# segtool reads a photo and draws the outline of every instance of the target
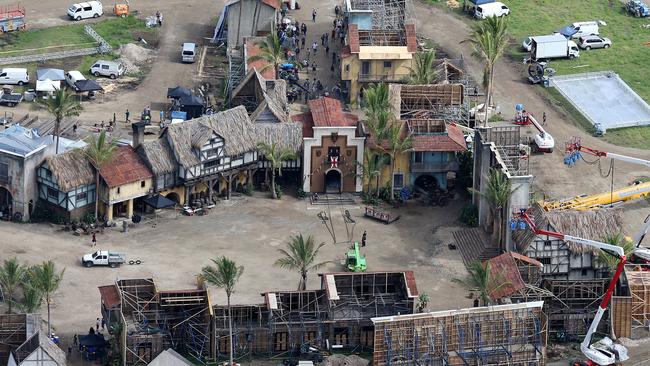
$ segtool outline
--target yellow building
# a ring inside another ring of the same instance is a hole
[[[378,157],[385,156],[384,163],[379,176],[379,189],[392,185],[397,192],[403,187],[411,184],[409,175],[410,163],[410,152],[400,152],[396,155],[393,176],[391,176],[391,163],[389,155],[386,151],[389,151],[388,145],[386,141],[378,143],[374,137],[370,134],[367,140],[367,148],[374,153]],[[364,181],[364,191],[368,190],[368,183],[370,183],[370,191],[374,191],[377,187],[377,178],[375,177],[372,182]],[[403,128],[405,127],[404,122],[398,121],[395,123],[401,123]]]
[[[417,44],[415,28],[415,24],[406,24],[402,30],[380,30],[376,29],[360,30],[357,24],[348,24],[347,45],[341,50],[341,77],[348,92],[350,104],[358,105],[363,89],[367,84],[379,82],[402,82],[407,78],[413,65],[414,54],[417,50]]]
[[[123,216],[127,218],[132,218],[134,211],[134,201],[139,198],[144,197],[153,191],[153,173],[138,156],[135,151],[131,146],[121,146],[116,148],[113,157],[109,163],[103,165],[100,169],[100,173],[102,184],[100,186],[100,200],[104,203],[103,212],[109,221],[114,219],[117,216]]]

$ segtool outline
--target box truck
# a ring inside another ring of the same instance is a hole
[[[560,34],[532,37],[531,50],[531,57],[536,60],[541,60],[557,58],[575,58],[579,57],[579,49],[576,43]]]

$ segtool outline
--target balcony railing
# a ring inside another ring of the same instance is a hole
[[[412,162],[410,165],[410,172],[439,172],[456,171],[460,168],[458,162],[451,161],[449,162],[432,162],[416,163]]]
[[[403,80],[408,77],[409,73],[405,73],[373,74],[368,74],[360,72],[358,76],[358,81],[369,82],[399,82]]]

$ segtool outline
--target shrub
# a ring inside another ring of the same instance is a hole
[[[283,194],[283,190],[281,186],[278,184],[276,184],[275,189],[277,197],[277,199],[281,199]]]
[[[475,227],[478,226],[478,209],[476,205],[470,203],[466,203],[462,208],[459,216],[459,220],[463,223],[471,227]]]
[[[302,187],[299,187],[297,191],[297,197],[300,199],[304,199],[306,197],[306,193],[303,189]]]

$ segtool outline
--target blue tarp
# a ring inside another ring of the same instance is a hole
[[[173,120],[178,119],[187,120],[187,112],[181,111],[172,111],[171,114],[171,119]]]
[[[481,5],[489,3],[495,2],[495,0],[470,0],[470,4],[471,3],[474,5]]]
[[[570,38],[576,33],[577,33],[577,30],[571,25],[572,26],[567,26],[560,29],[556,31],[556,32],[561,34],[567,38],[571,39]]]

